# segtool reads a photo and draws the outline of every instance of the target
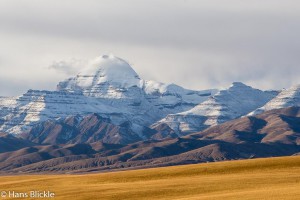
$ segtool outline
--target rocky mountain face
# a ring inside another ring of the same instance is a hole
[[[263,105],[269,101],[277,95],[277,92],[273,91],[263,91],[259,90],[238,82],[234,82],[228,89],[222,90],[207,100],[203,102],[191,109],[183,112],[169,115],[153,125],[152,128],[156,129],[156,128],[161,126],[161,124],[165,124],[171,128],[179,136],[198,131],[203,130],[208,127],[223,123],[230,120],[235,119],[247,114],[257,108]]]
[[[56,120],[48,120],[35,125],[27,132],[21,134],[22,138],[29,140],[29,141],[41,144],[70,144],[91,143],[101,141],[105,143],[122,144],[127,144],[151,138],[151,133],[154,134],[154,131],[148,130],[145,128],[144,132],[138,135],[132,131],[131,126],[129,122],[118,125],[112,124],[110,118],[104,118],[97,114],[90,114],[84,117],[78,116],[71,116],[63,118]]]
[[[278,156],[298,155],[300,151],[300,122],[300,107],[290,107],[265,112],[259,115],[239,118],[207,129],[201,132],[190,134],[181,138],[141,141],[125,145],[117,144],[109,144],[95,140],[94,139],[102,134],[100,125],[103,123],[109,126],[107,120],[95,115],[90,115],[83,119],[76,119],[72,118],[64,120],[64,125],[86,123],[91,125],[96,123],[100,123],[95,126],[95,131],[86,130],[86,134],[78,134],[78,137],[73,137],[69,140],[62,139],[59,131],[55,132],[48,132],[45,130],[40,134],[33,137],[28,135],[23,136],[27,140],[10,135],[11,139],[20,145],[14,149],[6,149],[6,152],[0,153],[0,172],[5,174],[14,173],[74,173],[91,172],[116,169],[126,169],[165,166],[171,165],[228,160]],[[87,143],[78,143],[84,138]],[[27,143],[29,146],[21,146]],[[0,135],[0,142],[3,140]],[[67,141],[69,144],[62,144]],[[49,127],[54,125],[50,123]]]

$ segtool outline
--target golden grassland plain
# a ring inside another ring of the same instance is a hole
[[[6,191],[27,192],[33,190],[45,191],[49,190],[55,193],[55,199],[85,199],[89,200],[94,199],[111,199],[115,200],[122,199],[138,200],[145,199],[205,199],[284,199],[300,199],[300,156],[294,156],[290,157],[286,157],[246,160],[220,162],[157,168],[105,173],[78,175],[34,175],[4,176],[0,177],[0,191]]]

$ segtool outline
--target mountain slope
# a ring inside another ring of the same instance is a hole
[[[239,119],[233,120],[220,125],[215,126],[198,133],[194,133],[188,136],[188,138],[198,138],[205,139],[216,140],[233,143],[253,142],[256,143],[277,144],[300,145],[300,107],[287,107],[289,108],[276,109],[254,116],[243,117]]]
[[[226,90],[222,90],[215,95],[211,97],[207,100],[193,108],[187,111],[175,114],[168,114],[170,115],[151,126],[155,129],[161,124],[166,124],[179,135],[185,134],[197,131],[200,131],[208,127],[222,123],[242,116],[259,107],[267,102],[275,96],[277,92],[265,92],[245,85],[241,83],[235,82]]]
[[[27,140],[21,139],[23,138],[18,138],[10,134],[4,133],[0,133],[0,153],[13,151],[18,150],[25,147],[33,146],[34,144]]]
[[[276,109],[289,107],[292,106],[300,106],[300,85],[295,85],[291,87],[292,88],[282,90],[278,95],[268,102],[263,106],[250,113],[249,115],[254,115],[259,114],[265,111]]]
[[[132,125],[129,123],[125,123],[120,125],[116,125],[112,124],[110,119],[104,118],[97,114],[91,114],[83,117],[77,116],[71,116],[57,120],[49,120],[40,123],[33,126],[31,130],[21,135],[24,139],[40,144],[71,144],[90,143],[97,142],[101,141],[106,143],[121,144],[126,144],[131,143],[145,139],[146,138],[142,138],[132,130]],[[139,133],[143,137],[147,135],[146,131],[145,133]],[[149,138],[150,136],[146,137]]]

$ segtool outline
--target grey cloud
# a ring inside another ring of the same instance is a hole
[[[18,12],[18,8],[13,12],[2,12],[1,23],[7,30],[16,30],[30,34],[37,34],[48,35],[56,37],[80,38],[85,40],[96,39],[106,40],[112,42],[137,43],[141,43],[149,45],[169,45],[175,48],[199,48],[199,46],[216,49],[214,47],[222,45],[225,49],[231,45],[240,47],[242,46],[234,41],[239,42],[247,40],[246,44],[250,45],[253,44],[253,40],[266,41],[262,44],[268,43],[268,34],[272,31],[275,36],[281,34],[282,30],[290,30],[300,21],[295,16],[280,12],[266,12],[270,9],[266,6],[264,11],[255,10],[242,13],[236,12],[231,12],[226,9],[215,8],[207,5],[215,5],[206,1],[194,1],[183,3],[185,1],[154,1],[150,3],[146,1],[92,1],[83,3],[83,1],[75,1],[74,6],[67,3],[60,5],[35,1],[28,1],[33,3],[24,4],[21,8],[23,11]],[[295,37],[299,32],[299,28],[293,30]],[[228,1],[234,3],[238,1]],[[290,24],[284,21],[292,22]],[[187,6],[184,4],[192,4]]]
[[[92,0],[87,1],[79,0],[50,1],[26,0],[22,1],[10,0],[2,0],[0,4],[0,57],[5,58],[5,62],[0,64],[0,70],[13,65],[15,69],[27,66],[31,69],[51,64],[50,69],[69,75],[76,73],[80,67],[68,59],[74,57],[81,59],[90,59],[102,53],[112,53],[134,63],[134,68],[146,79],[153,78],[159,81],[174,82],[189,88],[198,89],[205,89],[211,87],[223,87],[234,81],[241,81],[257,87],[266,89],[287,87],[298,82],[300,76],[298,53],[300,49],[300,2],[292,0],[267,0],[263,1],[255,0],[251,1],[229,0],[225,2],[221,0],[155,0],[151,1],[143,0]],[[54,78],[48,76],[44,78],[50,80]],[[27,61],[22,58],[25,53]],[[68,60],[54,62],[52,60]],[[28,79],[36,77],[28,75]],[[35,60],[33,68],[31,61]]]

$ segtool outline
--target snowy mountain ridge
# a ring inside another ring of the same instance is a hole
[[[199,131],[204,129],[242,116],[259,107],[263,105],[275,97],[277,93],[271,92],[267,92],[256,89],[239,82],[234,82],[228,89],[222,90],[207,100],[203,102],[191,109],[180,113],[167,115],[169,116],[152,125],[153,129],[161,124],[166,124],[179,135]]]
[[[300,106],[300,85],[295,85],[287,89],[284,89],[274,98],[261,107],[253,111],[248,114],[250,116],[259,114],[265,111],[276,109],[289,107],[294,106]]]
[[[156,131],[156,138],[180,136],[193,132],[200,131],[208,127],[215,125],[250,114],[255,114],[267,110],[291,106],[300,104],[300,86],[295,86],[279,93],[275,91],[262,91],[251,87],[239,82],[234,82],[229,88],[219,91],[214,89],[198,91],[186,89],[174,84],[166,84],[151,80],[143,80],[126,61],[115,56],[109,55],[102,55],[92,61],[75,76],[58,83],[56,91],[34,90],[29,90],[23,95],[16,97],[0,97],[0,131],[16,134],[28,132],[37,124],[49,120],[65,119],[70,116],[85,116],[94,113],[106,119],[118,127],[126,127],[132,137],[146,139]],[[120,141],[121,139],[115,138],[108,141]],[[114,137],[118,137],[117,133]]]
[[[84,115],[92,113],[96,113],[111,120],[114,124],[118,125],[129,122],[132,129],[137,134],[141,134],[145,128],[168,114],[180,112],[184,111],[207,99],[215,90],[196,91],[188,90],[174,84],[165,84],[154,81],[147,81],[140,79],[136,72],[132,69],[130,65],[122,59],[112,56],[103,55],[90,62],[77,76],[68,79],[59,83],[57,87],[57,91],[46,91],[30,90],[21,96],[12,98],[0,98],[0,131],[17,134],[28,131],[35,124],[50,119],[56,119],[66,117],[72,115]]]

